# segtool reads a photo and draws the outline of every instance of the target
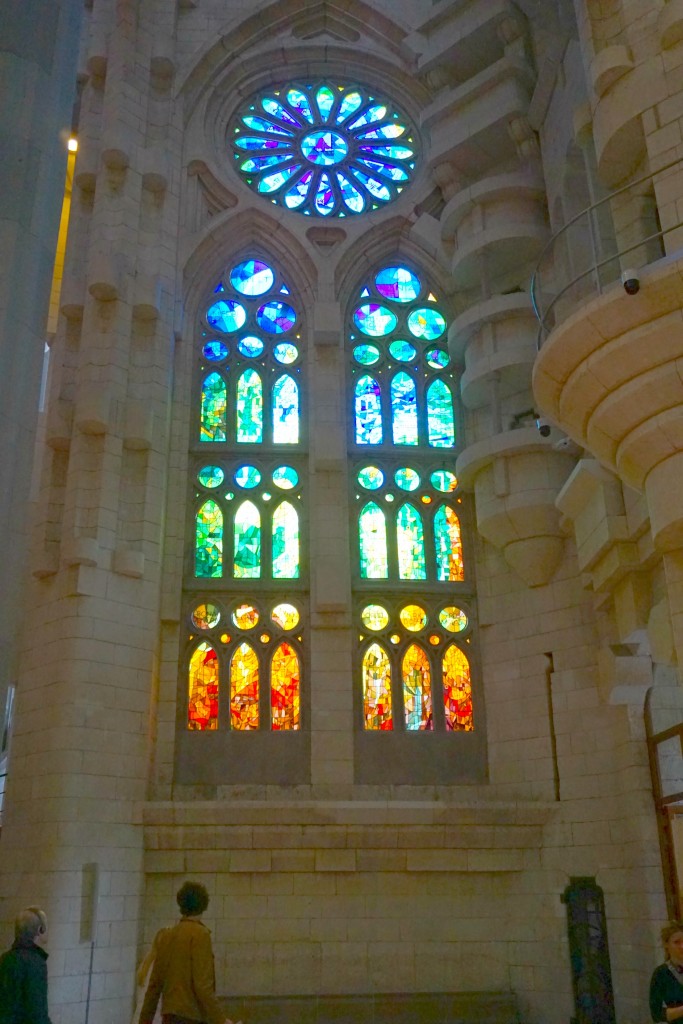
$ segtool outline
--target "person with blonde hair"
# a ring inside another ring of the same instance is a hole
[[[48,1011],[47,992],[47,953],[45,947],[47,940],[47,917],[42,909],[32,906],[21,910],[15,921],[15,938],[11,948],[0,957],[0,1024],[51,1024]]]
[[[679,921],[671,921],[660,931],[666,957],[665,962],[657,967],[653,973],[650,984],[649,1001],[651,1015],[653,1022],[671,1022],[683,1019],[683,924]]]

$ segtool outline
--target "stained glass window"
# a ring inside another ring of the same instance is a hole
[[[407,118],[389,101],[360,86],[331,81],[294,83],[263,91],[248,99],[231,125],[230,139],[236,168],[252,190],[274,203],[306,215],[341,218],[373,210],[397,197],[413,177],[417,156],[415,133]],[[411,280],[401,278],[402,294],[410,290]]]
[[[219,506],[214,500],[206,500],[196,514],[195,541],[195,576],[200,577],[222,577],[223,541],[223,516]]]
[[[192,494],[192,544],[187,566],[185,603],[189,638],[182,669],[187,684],[188,730],[251,731],[255,730],[295,732],[302,728],[301,677],[304,645],[306,582],[303,578],[301,526],[307,488],[302,401],[304,397],[302,319],[297,299],[278,270],[259,255],[248,255],[228,265],[202,307],[197,333],[195,391],[196,424],[191,441],[189,484]]]
[[[388,654],[381,645],[374,643],[368,647],[363,658],[362,672],[363,676],[363,711],[365,728],[375,730],[393,730],[391,686],[391,668]]]
[[[469,663],[463,652],[455,645],[451,645],[447,650],[443,659],[443,682],[446,728],[453,731],[473,731],[473,722],[472,689],[471,684]]]
[[[463,732],[473,729],[470,661],[465,652],[474,635],[468,603],[474,597],[465,570],[461,524],[463,501],[455,474],[457,380],[447,341],[448,318],[438,295],[417,269],[395,261],[366,276],[351,299],[347,320],[352,430],[349,435],[356,552],[355,580],[363,729],[370,731],[391,728],[393,732]]]
[[[218,729],[218,668],[216,650],[207,642],[201,642],[190,657],[188,688],[188,729],[197,731]]]
[[[298,657],[295,650],[286,642],[282,642],[275,650],[271,664],[271,722],[273,730],[297,730],[300,726],[300,674]]]

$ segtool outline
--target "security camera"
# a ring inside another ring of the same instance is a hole
[[[635,269],[626,269],[621,274],[621,282],[625,292],[629,295],[635,295],[640,290],[640,280],[638,271]]]
[[[541,436],[545,438],[549,436],[551,432],[551,426],[549,422],[541,416],[536,419],[536,427]]]

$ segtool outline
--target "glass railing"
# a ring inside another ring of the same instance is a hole
[[[632,268],[637,271],[666,255],[683,248],[683,190],[680,176],[683,169],[683,161],[678,159],[653,173],[635,180],[596,202],[568,221],[549,241],[542,252],[531,282],[531,300],[539,325],[539,348],[549,332],[583,304],[621,281],[623,273]]]

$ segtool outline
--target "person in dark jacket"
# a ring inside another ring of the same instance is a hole
[[[651,1017],[654,1022],[670,1022],[683,1019],[683,923],[674,920],[662,929],[661,936],[667,960],[655,969],[651,978],[649,998]]]
[[[30,907],[21,911],[15,920],[15,939],[11,948],[0,957],[0,1024],[51,1024],[48,1011],[47,992],[47,953],[44,947],[47,941],[47,919],[44,911],[36,907]]]

